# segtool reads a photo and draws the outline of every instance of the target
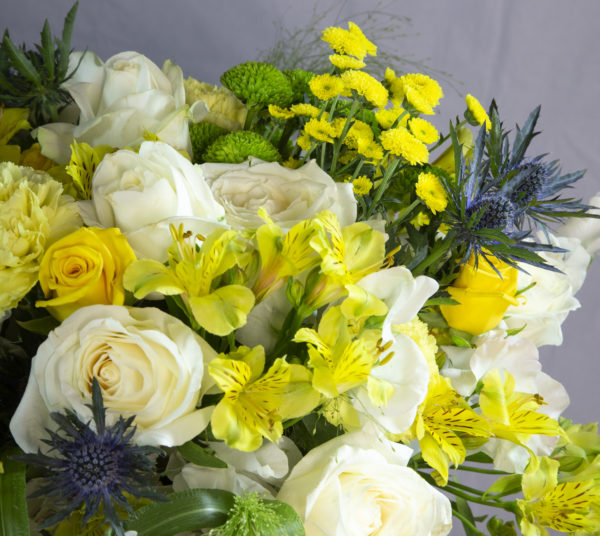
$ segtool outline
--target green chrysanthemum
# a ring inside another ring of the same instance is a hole
[[[278,151],[271,143],[264,139],[259,134],[249,131],[238,131],[220,137],[206,149],[202,157],[205,162],[238,163],[245,161],[248,157],[253,156],[269,162],[280,161],[281,157]]]
[[[293,94],[292,85],[286,76],[277,68],[267,63],[250,61],[233,67],[224,73],[221,77],[222,84],[229,89],[239,98],[244,100],[249,108],[258,105],[274,104],[281,107],[286,107],[293,101]]]
[[[304,102],[304,96],[309,90],[309,82],[311,78],[315,76],[315,73],[301,69],[294,69],[292,70],[284,70],[283,73],[290,82],[293,94],[292,103],[297,103]]]
[[[202,160],[202,155],[206,149],[220,137],[228,132],[227,130],[212,123],[204,121],[194,124],[190,124],[189,129],[193,153],[193,163],[200,163]]]

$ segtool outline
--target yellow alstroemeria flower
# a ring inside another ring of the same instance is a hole
[[[556,420],[535,411],[544,403],[538,395],[516,392],[514,378],[510,373],[504,372],[505,378],[503,382],[500,373],[497,369],[493,369],[483,377],[483,388],[480,394],[479,401],[483,416],[489,420],[494,437],[505,439],[527,448],[525,442],[533,435],[564,436],[564,432]]]
[[[460,305],[441,305],[440,310],[450,327],[476,335],[484,333],[496,327],[504,315],[509,305],[519,305],[515,297],[517,289],[517,270],[489,254],[489,260],[500,274],[500,276],[485,259],[479,258],[476,268],[474,255],[460,268],[459,276],[447,290],[450,295]]]
[[[523,515],[519,525],[524,536],[548,536],[547,528],[571,534],[579,531],[593,535],[600,525],[600,483],[589,480],[570,482],[558,482],[558,475],[559,462],[546,457],[541,457],[532,456],[528,466],[523,475],[522,484],[524,499],[518,499],[517,504]]]
[[[113,147],[106,145],[101,145],[96,147],[92,147],[88,144],[83,142],[81,143],[74,141],[71,145],[71,159],[66,168],[67,173],[72,177],[74,187],[79,199],[88,200],[91,198],[91,192],[92,178],[96,169],[106,154],[116,151]]]
[[[382,350],[378,345],[381,335],[379,330],[367,330],[356,336],[340,306],[336,306],[329,309],[322,318],[317,331],[309,328],[300,328],[294,337],[294,341],[308,343],[309,365],[313,370],[312,381],[313,388],[324,396],[326,405],[323,413],[333,425],[343,425],[347,428],[358,422],[356,411],[351,406],[349,401],[340,395],[362,384],[367,384],[368,393],[374,404],[379,407],[385,404],[393,392],[393,386],[387,382],[370,377],[371,370],[377,363]],[[336,408],[344,411],[334,411]]]
[[[450,380],[438,374],[432,376],[429,386],[427,397],[419,409],[414,423],[411,428],[409,437],[403,439],[418,439],[423,458],[440,475],[433,474],[441,485],[447,484],[450,462],[457,466],[463,462],[466,456],[466,449],[461,438],[455,432],[461,432],[473,437],[486,438],[490,436],[490,427],[487,421],[472,410],[466,401],[451,387]]]
[[[308,294],[305,303],[315,309],[348,294],[350,288],[363,277],[384,267],[388,262],[385,252],[385,236],[380,232],[375,230],[365,223],[359,222],[341,229],[336,215],[327,210],[316,217],[321,226],[320,232],[311,240],[311,245],[321,258],[320,272],[307,283]],[[371,301],[374,297],[370,298],[363,292],[364,298]],[[355,289],[358,294],[362,290]]]
[[[246,323],[246,319],[255,302],[254,295],[250,289],[239,284],[230,284],[214,288],[213,283],[217,278],[240,263],[245,253],[245,245],[236,232],[220,229],[212,233],[198,250],[196,243],[196,238],[183,231],[183,225],[176,231],[172,225],[171,230],[175,244],[169,248],[169,265],[165,266],[156,260],[142,259],[131,264],[127,269],[124,276],[124,287],[133,292],[135,297],[141,299],[152,292],[158,292],[164,295],[181,295],[185,305],[199,326],[216,335],[225,336]]]
[[[283,431],[279,409],[282,404],[282,396],[286,387],[290,380],[290,366],[281,358],[276,359],[267,372],[263,374],[265,359],[264,349],[261,345],[254,348],[241,347],[226,356],[216,358],[210,362],[208,370],[210,375],[225,395],[217,405],[212,415],[211,422],[212,432],[216,438],[224,440],[228,446],[247,452],[255,450],[261,446],[264,437],[276,443],[282,435]]]
[[[252,288],[258,303],[286,283],[289,277],[295,276],[306,270],[318,265],[320,258],[311,245],[311,241],[319,230],[320,226],[316,220],[304,220],[295,225],[285,234],[281,228],[274,224],[265,211],[261,209],[259,213],[267,223],[257,229],[255,237],[261,265],[257,278]]]

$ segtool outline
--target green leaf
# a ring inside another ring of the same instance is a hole
[[[26,495],[25,464],[11,460],[9,456],[17,454],[17,450],[6,452],[2,459],[1,463],[4,471],[0,473],[0,536],[29,536],[29,521],[27,509]]]
[[[76,2],[67,14],[65,18],[62,35],[62,40],[57,42],[58,50],[60,55],[59,58],[59,62],[57,68],[60,77],[65,77],[67,73],[70,52],[72,32],[75,18],[78,6],[78,2]]]
[[[172,536],[181,532],[217,527],[226,522],[229,510],[234,506],[234,494],[225,490],[191,489],[168,495],[169,503],[153,503],[136,511],[135,516],[125,522],[126,530],[134,530],[144,536]]]
[[[518,334],[522,331],[524,330],[527,325],[528,324],[524,324],[523,326],[519,328],[515,328],[506,330],[506,333],[505,338],[509,337],[510,336],[514,336]]]
[[[44,316],[46,317],[37,318],[27,321],[17,321],[18,325],[30,332],[42,335],[47,335],[53,330],[60,325],[60,322],[51,316]]]
[[[227,468],[227,464],[212,454],[208,453],[206,449],[197,444],[192,441],[188,441],[188,442],[178,447],[179,453],[189,462],[201,466],[220,468]]]
[[[41,34],[41,46],[39,50],[41,56],[46,70],[50,79],[54,79],[55,69],[55,62],[54,45],[53,45],[49,22],[46,19]]]
[[[499,478],[488,488],[483,496],[485,498],[487,494],[491,493],[496,494],[509,494],[506,492],[512,492],[516,493],[521,490],[521,486],[522,474],[509,474],[511,475],[506,475]]]
[[[482,452],[477,452],[479,453],[472,454],[466,457],[465,460],[466,461],[478,463],[492,464],[493,463],[493,459],[488,455]]]
[[[15,69],[25,78],[39,87],[41,86],[41,79],[39,74],[30,60],[26,57],[25,53],[13,44],[7,33],[5,33],[2,44],[3,48],[5,49],[9,56]]]
[[[469,505],[467,501],[460,497],[456,497],[456,509],[465,519],[473,525],[471,526],[462,520],[461,520],[466,536],[480,536],[483,534],[481,532],[473,528],[476,524],[473,514]]]
[[[457,305],[461,302],[459,302],[449,297],[439,297],[435,298],[432,298],[426,301],[423,307],[428,307],[438,305]]]
[[[280,522],[280,526],[277,534],[283,536],[304,536],[305,532],[302,521],[294,509],[289,504],[275,500],[265,500],[264,503],[268,505],[277,515]]]

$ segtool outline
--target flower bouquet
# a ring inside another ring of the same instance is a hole
[[[584,172],[562,173],[557,162],[528,152],[539,114],[538,107],[513,131],[506,130],[494,101],[487,110],[468,94],[465,113],[443,135],[425,117],[434,114],[444,91],[426,74],[386,72],[382,81],[365,70],[378,49],[356,24],[326,28],[321,36],[332,48],[329,71],[281,70],[266,62],[247,62],[225,71],[220,88],[183,76],[182,69],[168,60],[161,68],[139,53],[122,52],[104,62],[91,52],[71,52],[70,42],[77,5],[68,13],[60,39],[45,24],[36,49],[15,46],[6,32],[0,53],[0,535],[76,535],[385,535],[437,536],[450,533],[453,517],[469,535],[548,534],[548,529],[577,534],[597,534],[600,527],[600,441],[595,424],[576,424],[560,416],[569,399],[560,383],[542,372],[537,346],[560,342],[560,324],[577,304],[572,295],[582,286],[597,231],[590,206],[563,194]],[[487,477],[482,489],[464,477],[475,471]]]

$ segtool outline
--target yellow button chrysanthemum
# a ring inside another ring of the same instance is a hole
[[[360,95],[366,98],[373,106],[381,108],[385,107],[388,101],[389,95],[388,91],[382,84],[369,74],[362,71],[353,70],[349,70],[341,73],[341,78],[347,89],[354,90]]]
[[[443,211],[446,207],[448,202],[445,191],[437,176],[431,173],[420,173],[416,185],[416,191],[417,195],[427,206],[433,214]]]
[[[422,142],[426,144],[434,143],[439,140],[439,134],[435,126],[430,123],[424,119],[420,118],[414,118],[409,121],[409,126],[410,130],[414,136]]]
[[[420,112],[429,115],[434,115],[433,109],[439,104],[439,100],[443,97],[443,92],[439,83],[428,76],[419,73],[407,74],[399,78],[402,85],[406,100]]]
[[[340,77],[328,74],[323,74],[312,77],[309,83],[310,90],[319,100],[328,100],[344,93],[346,86]]]
[[[414,165],[428,162],[429,157],[429,153],[426,146],[416,138],[407,130],[403,128],[395,128],[382,133],[380,139],[383,148],[389,151],[396,156],[400,156],[407,160],[410,164]]]

